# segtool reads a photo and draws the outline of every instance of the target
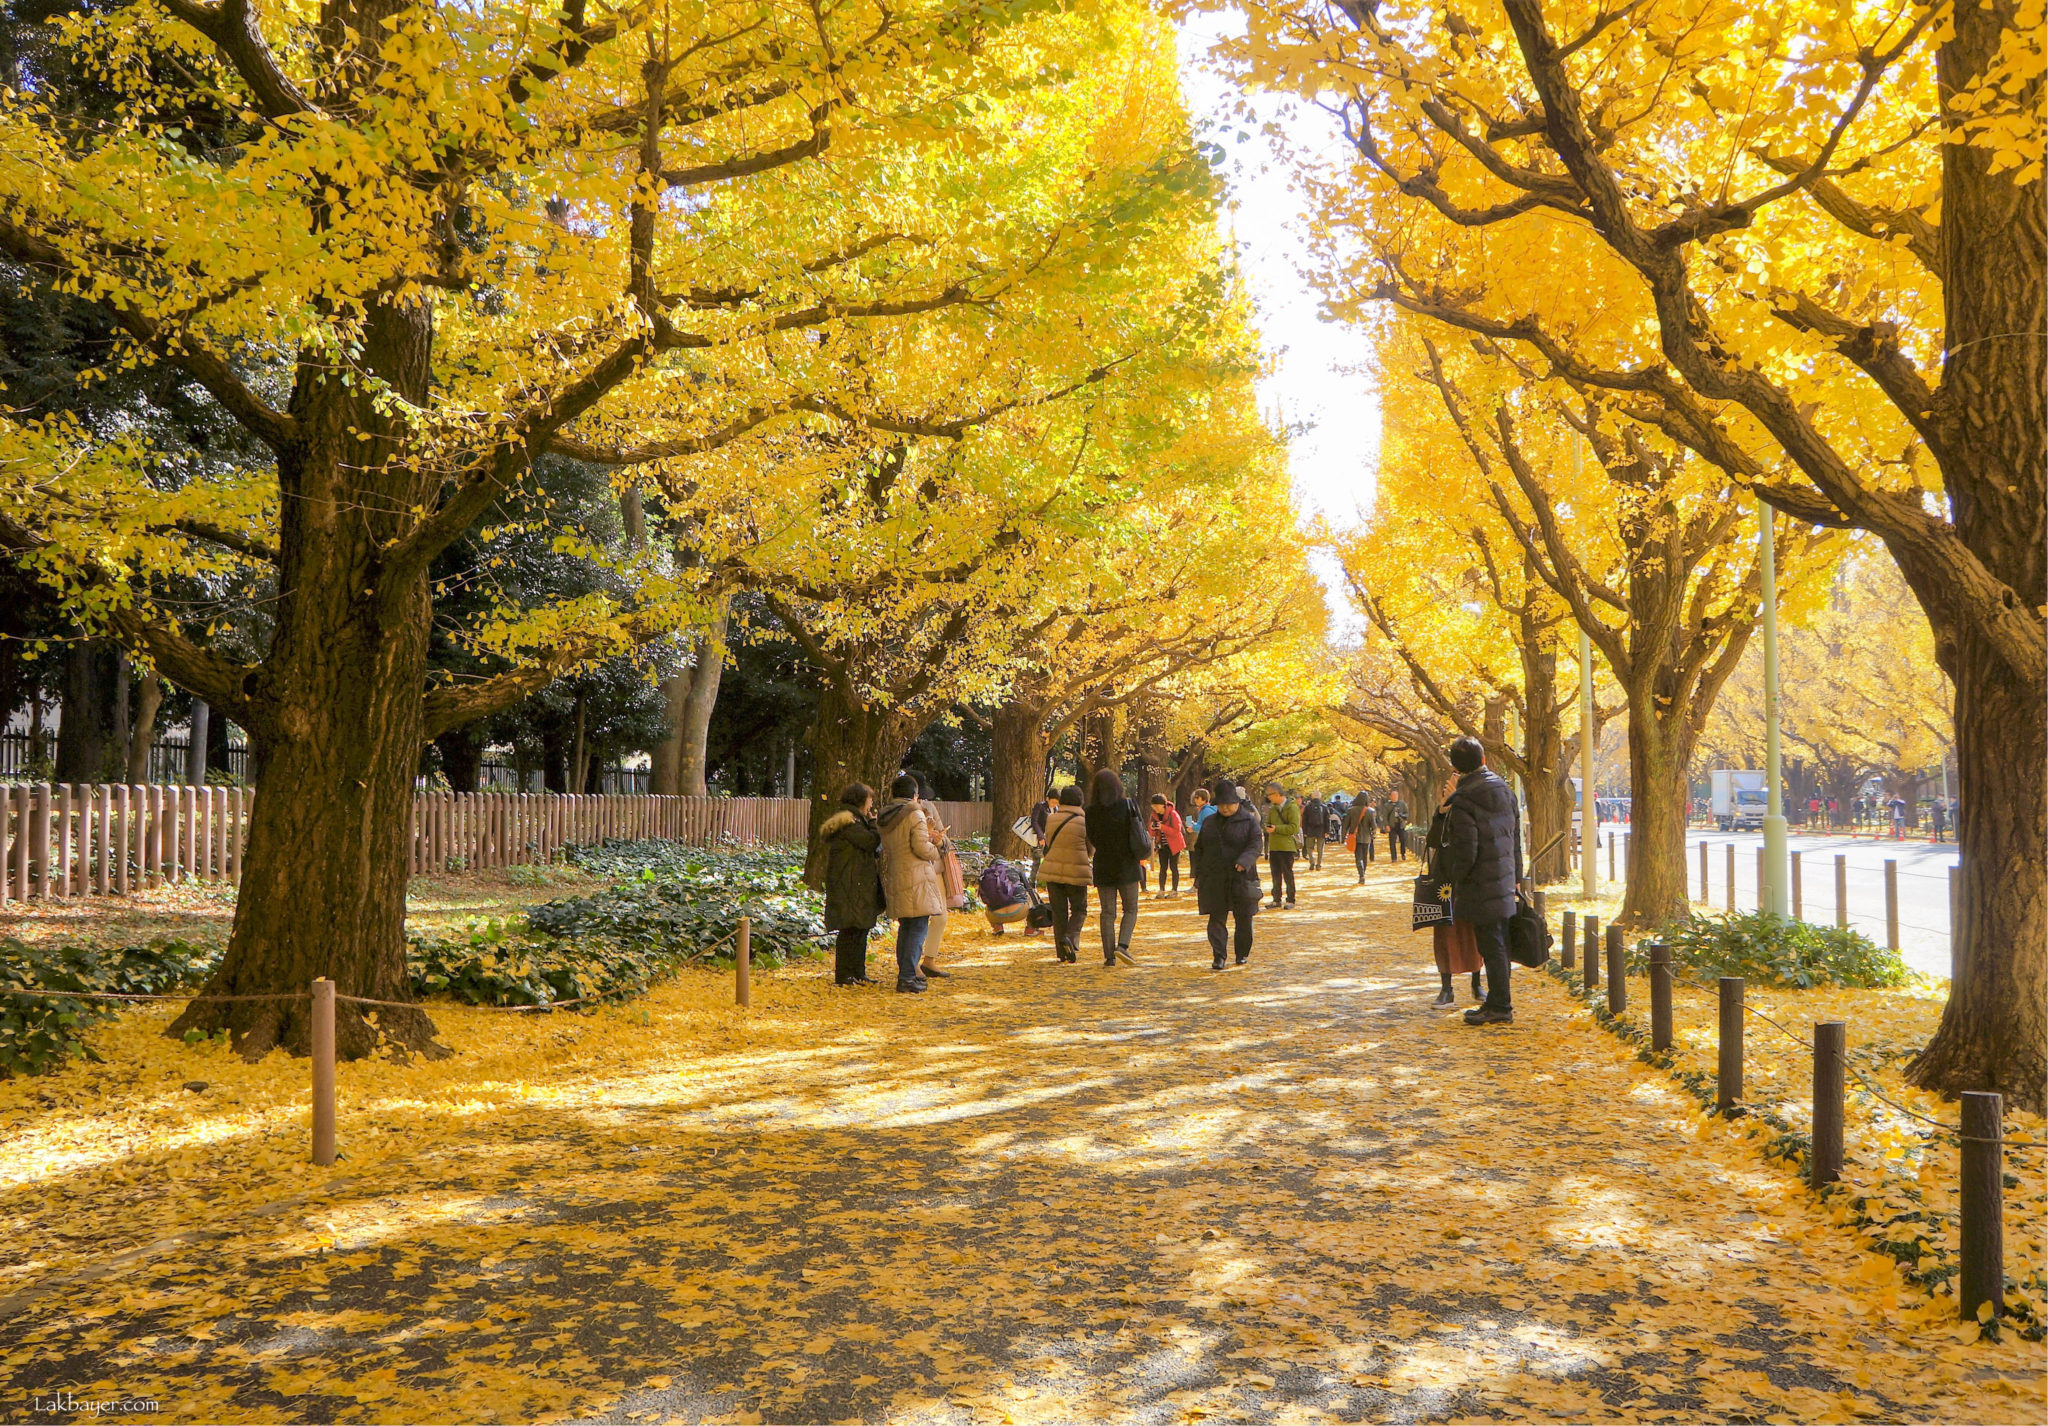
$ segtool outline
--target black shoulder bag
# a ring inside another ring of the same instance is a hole
[[[1537,912],[1524,890],[1522,842],[1518,803],[1513,803],[1515,810],[1515,833],[1516,905],[1508,926],[1508,948],[1510,958],[1517,964],[1531,968],[1539,968],[1549,960],[1553,939],[1544,917]]]

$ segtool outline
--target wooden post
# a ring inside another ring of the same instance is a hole
[[[1564,970],[1569,971],[1575,968],[1576,952],[1577,914],[1574,910],[1565,910],[1562,914],[1560,939],[1561,943],[1561,965]]]
[[[1736,909],[1736,853],[1734,842],[1729,842],[1726,846],[1726,869],[1725,910],[1732,915]]]
[[[55,895],[67,900],[73,892],[72,824],[73,818],[73,787],[69,783],[56,786],[56,809],[53,845]]]
[[[1845,1065],[1846,1023],[1837,1021],[1814,1024],[1812,1143],[1809,1179],[1810,1187],[1820,1189],[1839,1180],[1843,1159],[1845,1100]]]
[[[1710,905],[1709,850],[1708,844],[1703,840],[1698,846],[1700,867],[1700,893],[1697,901],[1704,905]]]
[[[1625,950],[1621,928],[1610,924],[1606,930],[1607,980],[1607,1005],[1611,1014],[1620,1015],[1626,1008]]]
[[[1835,881],[1836,923],[1837,927],[1846,929],[1848,925],[1847,896],[1847,872],[1846,855],[1838,854],[1835,858]]]
[[[31,853],[36,896],[47,900],[52,894],[50,886],[51,879],[50,850],[52,789],[47,783],[35,786],[31,836]]]
[[[1796,849],[1789,853],[1790,883],[1790,901],[1792,920],[1803,921],[1803,888],[1802,853]]]
[[[2002,1171],[2002,1097],[1994,1092],[1964,1092],[1961,1096],[1960,1272],[1959,1315],[1964,1320],[1976,1320],[1981,1305],[1989,1302],[1993,1316],[2003,1315]]]
[[[735,983],[736,1003],[743,1007],[750,1006],[751,954],[751,933],[750,918],[744,916],[740,918],[737,940],[735,967]]]
[[[1669,1050],[1672,1042],[1672,970],[1669,944],[1652,941],[1647,945],[1651,1002],[1651,1048],[1655,1051]]]
[[[1765,909],[1764,889],[1766,884],[1766,847],[1760,843],[1756,849],[1756,866],[1757,908],[1760,912]]]
[[[1898,862],[1894,859],[1886,859],[1884,863],[1886,930],[1888,947],[1895,951],[1899,949],[1900,939],[1898,876]]]
[[[115,859],[115,891],[121,895],[129,894],[129,853],[135,844],[135,790],[124,782],[115,792],[115,836],[109,850]]]
[[[1744,1045],[1743,1005],[1745,982],[1741,977],[1721,977],[1719,984],[1717,1107],[1725,1112],[1741,1100],[1743,1087]]]
[[[1544,889],[1536,888],[1531,891],[1532,904],[1538,916],[1543,919],[1547,927],[1547,916],[1546,895]]]
[[[1588,991],[1600,985],[1601,944],[1599,930],[1600,922],[1597,916],[1588,915],[1584,920],[1584,984]]]
[[[16,812],[16,838],[13,871],[15,899],[26,901],[30,895],[31,851],[33,847],[34,789],[26,784],[14,788],[13,795]]]
[[[312,1061],[312,1158],[316,1165],[332,1165],[336,1158],[335,1053],[335,982],[323,977],[313,981],[311,1037]]]
[[[1615,834],[1610,831],[1607,836],[1608,879],[1611,884],[1616,880],[1616,865]]]

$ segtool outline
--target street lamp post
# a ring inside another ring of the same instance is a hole
[[[1759,888],[1759,905],[1777,917],[1786,917],[1789,911],[1789,863],[1781,775],[1779,673],[1773,520],[1771,508],[1759,497],[1757,503],[1760,532],[1761,599],[1764,636],[1767,808],[1764,824],[1764,885]]]

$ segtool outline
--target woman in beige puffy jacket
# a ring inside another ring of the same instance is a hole
[[[1092,880],[1093,849],[1088,839],[1080,788],[1070,785],[1059,790],[1057,803],[1049,809],[1038,876],[1045,885],[1053,917],[1052,926],[1057,957],[1063,963],[1077,963],[1078,940],[1087,913],[1087,890]]]
[[[921,969],[922,952],[931,917],[946,912],[944,884],[940,870],[939,840],[932,835],[925,810],[918,799],[918,783],[915,775],[904,774],[891,783],[890,796],[877,815],[881,831],[880,872],[887,911],[897,922],[896,954],[898,965],[897,991],[921,994],[928,986]]]

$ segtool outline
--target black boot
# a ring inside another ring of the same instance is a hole
[[[1481,972],[1475,971],[1471,973],[1471,990],[1473,997],[1476,1001],[1483,1001],[1486,995],[1482,987]]]

